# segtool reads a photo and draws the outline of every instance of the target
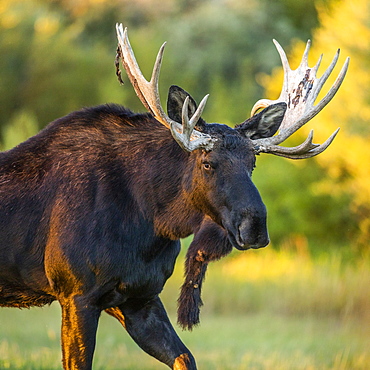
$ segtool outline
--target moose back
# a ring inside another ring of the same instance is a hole
[[[315,78],[318,66],[310,69],[307,64],[308,45],[299,69],[291,72],[284,53],[277,43],[288,80],[278,101],[261,100],[253,109],[266,108],[232,129],[226,125],[205,123],[201,116],[207,97],[198,106],[189,93],[174,85],[169,91],[166,114],[159,103],[158,78],[164,47],[160,49],[150,82],[142,76],[129,43],[126,30],[117,24],[118,41],[117,62],[121,61],[139,97],[150,113],[137,114],[118,105],[103,105],[74,112],[51,123],[40,133],[14,148],[0,154],[0,306],[20,308],[45,305],[57,300],[62,308],[62,341],[63,365],[65,369],[91,369],[99,317],[104,310],[118,320],[142,349],[173,369],[196,369],[195,360],[173,329],[159,297],[166,280],[171,276],[180,247],[179,239],[194,233],[194,238],[187,253],[184,281],[179,298],[178,321],[182,327],[190,329],[199,322],[202,283],[208,263],[227,254],[234,248],[241,250],[264,247],[269,243],[265,207],[251,177],[257,154],[264,152],[296,159],[307,158],[322,152],[333,140],[335,133],[322,145],[312,144],[312,135],[299,147],[287,148],[278,145],[316,114],[334,95],[343,79],[348,65],[347,61],[324,101],[313,106],[315,99],[338,57],[320,79]]]

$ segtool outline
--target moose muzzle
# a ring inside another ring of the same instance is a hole
[[[237,245],[234,246],[238,249],[245,250],[251,248],[255,248],[255,249],[267,246],[269,243],[269,238],[267,230],[266,221],[266,216],[262,217],[257,216],[253,217],[248,217],[242,220],[242,221],[237,228],[236,239]]]
[[[234,247],[239,250],[246,250],[252,248],[259,248],[267,246],[269,242],[269,238],[267,228],[267,213],[266,208],[258,191],[252,182],[248,178],[244,178],[243,185],[238,188],[238,191],[233,192],[228,199],[227,206],[223,208],[221,212],[222,224],[228,234],[229,240]]]
[[[250,208],[246,210],[229,212],[224,208],[222,225],[226,229],[230,243],[238,250],[246,250],[252,248],[256,249],[264,247],[269,244],[269,239],[266,220],[267,216],[266,209],[262,201],[258,208]]]

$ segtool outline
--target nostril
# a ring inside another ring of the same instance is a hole
[[[243,220],[240,224],[238,228],[237,239],[238,244],[242,246],[246,246],[247,245],[256,248],[264,247],[269,243],[269,239],[266,224],[266,218],[260,218],[254,217],[256,218],[248,218]]]
[[[253,231],[251,227],[249,219],[246,219],[242,221],[238,228],[238,233],[237,238],[238,236],[238,242],[240,245],[253,244],[255,243],[249,243],[252,241],[253,237]]]
[[[245,245],[245,243],[243,239],[242,234],[240,227],[238,229],[238,234],[237,232],[236,239],[237,243],[241,246]]]

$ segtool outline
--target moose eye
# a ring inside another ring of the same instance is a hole
[[[212,169],[212,167],[210,163],[206,162],[204,163],[203,164],[203,168],[208,171]]]

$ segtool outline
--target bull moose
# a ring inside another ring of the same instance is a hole
[[[0,306],[20,308],[45,305],[57,300],[62,308],[61,342],[64,369],[91,369],[99,317],[103,310],[116,318],[142,349],[173,369],[196,369],[196,363],[190,352],[177,335],[168,318],[159,296],[167,279],[171,276],[180,248],[179,239],[194,233],[194,238],[187,252],[184,281],[178,302],[178,323],[184,328],[190,329],[199,322],[202,282],[209,262],[223,257],[234,248],[241,250],[264,247],[269,243],[266,221],[266,209],[251,178],[256,156],[262,152],[294,159],[309,158],[322,152],[332,142],[337,131],[322,145],[312,143],[312,131],[304,143],[295,147],[283,147],[279,145],[320,111],[331,99],[341,85],[348,67],[348,59],[326,96],[315,105],[315,100],[337,61],[339,50],[326,72],[319,78],[315,78],[320,61],[311,69],[307,63],[310,41],[297,70],[291,70],[285,54],[279,44],[275,42],[283,64],[285,77],[281,95],[276,101],[261,100],[253,107],[251,118],[233,128],[223,124],[205,122],[201,117],[208,96],[198,106],[192,97],[180,87],[170,86],[166,114],[161,106],[158,90],[158,81],[164,46],[160,48],[150,81],[146,80],[141,73],[128,39],[127,30],[117,24],[118,47],[116,60],[117,74],[122,82],[119,67],[120,60],[137,94],[149,113],[135,113],[121,106],[109,104],[80,110],[54,121],[36,135],[11,150],[0,153]]]

